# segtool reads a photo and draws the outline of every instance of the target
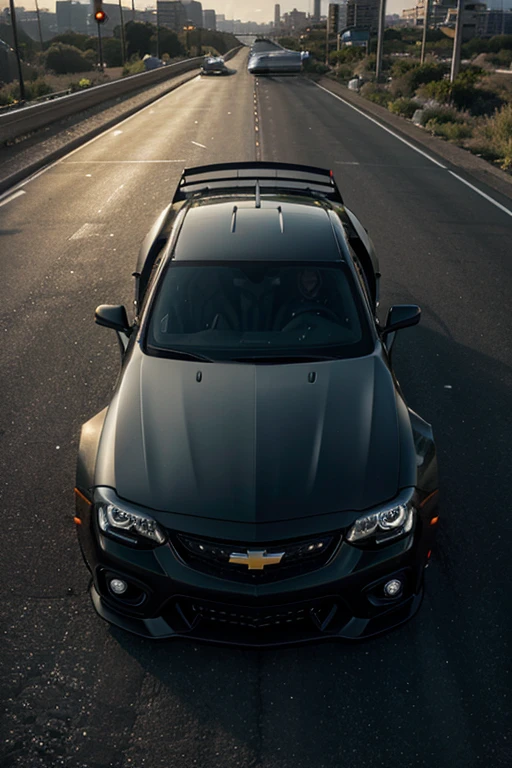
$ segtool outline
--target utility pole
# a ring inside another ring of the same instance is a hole
[[[135,21],[135,0],[132,0],[132,21]]]
[[[420,63],[422,65],[425,59],[426,43],[427,32],[429,20],[430,10],[430,0],[424,0],[424,21],[421,50]]]
[[[379,20],[376,61],[376,79],[377,83],[380,81],[382,69],[383,45],[385,22],[386,0],[380,0]]]
[[[462,39],[463,19],[465,0],[458,0],[457,7],[457,15],[456,26],[452,57],[450,77],[450,82],[453,82],[459,73],[460,65]]]
[[[160,43],[159,22],[159,13],[158,0],[157,0],[156,9],[156,24],[157,28],[156,33],[156,58],[159,58],[160,48]]]
[[[10,6],[10,13],[14,47],[17,63],[19,84],[20,96],[20,101],[25,101],[25,92],[22,68],[19,50],[19,46],[17,33],[16,18],[14,0],[9,0]]]
[[[38,27],[39,37],[41,48],[41,52],[43,49],[43,41],[41,24],[39,8],[38,4],[38,0],[35,0],[35,4],[37,17]]]
[[[122,0],[119,0],[120,18],[121,32],[122,54],[122,62],[124,67],[126,60],[126,48],[125,33],[123,13],[122,4]]]

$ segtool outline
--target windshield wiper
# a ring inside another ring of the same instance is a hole
[[[204,355],[198,353],[181,350],[171,349],[165,348],[165,356],[172,356],[178,359],[195,360],[193,361],[212,362],[217,362],[211,358]]]

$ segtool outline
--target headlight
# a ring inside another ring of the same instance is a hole
[[[163,544],[166,538],[162,529],[154,519],[144,513],[124,510],[111,503],[100,503],[97,507],[98,524],[101,530],[106,533],[132,544],[137,544],[137,536],[150,540],[156,544]]]
[[[410,531],[413,525],[415,510],[411,503],[395,505],[394,506],[375,512],[365,515],[356,520],[348,532],[346,538],[350,542],[357,542],[365,540],[371,537],[375,537],[377,544],[386,542]]]

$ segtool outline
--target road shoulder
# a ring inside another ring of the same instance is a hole
[[[393,114],[387,109],[368,100],[327,76],[314,81],[319,85],[345,101],[378,121],[424,151],[427,150],[437,161],[446,163],[454,170],[459,171],[512,200],[512,176],[496,167],[474,154],[440,138],[430,135],[426,130],[403,118]]]

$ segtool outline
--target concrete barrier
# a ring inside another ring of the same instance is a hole
[[[201,56],[161,67],[157,69],[127,77],[44,102],[10,110],[0,115],[0,143],[17,138],[109,100],[126,95],[174,77],[180,74],[199,68],[204,58]],[[224,55],[225,60],[232,58],[241,48],[237,47]]]

